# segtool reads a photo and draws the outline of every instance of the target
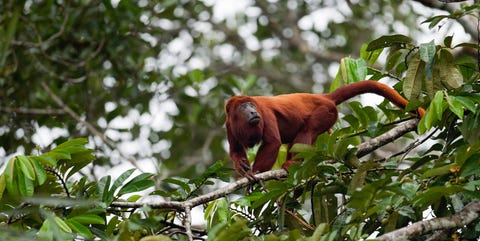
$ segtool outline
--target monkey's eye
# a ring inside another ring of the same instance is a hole
[[[243,110],[249,108],[256,109],[256,105],[254,103],[250,102],[244,102],[246,103],[241,103],[243,104],[239,105],[238,109],[242,111]]]

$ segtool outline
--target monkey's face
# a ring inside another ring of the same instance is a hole
[[[260,123],[261,118],[257,110],[257,109],[256,105],[252,102],[245,102],[241,104],[240,104],[237,109],[238,114],[243,117],[243,118],[249,125],[253,126],[258,125],[259,121]]]

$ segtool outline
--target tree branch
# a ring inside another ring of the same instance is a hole
[[[389,143],[403,135],[411,131],[415,130],[419,121],[418,119],[413,119],[409,121],[392,129],[389,131],[377,137],[360,144],[357,147],[358,150],[356,156],[359,158],[364,156],[370,153],[376,149]]]
[[[183,211],[188,207],[192,208],[225,196],[239,189],[247,186],[256,181],[264,181],[274,179],[279,179],[286,178],[288,174],[284,169],[274,170],[256,174],[254,176],[256,180],[250,180],[246,178],[242,178],[222,188],[220,188],[212,192],[184,201],[170,201],[156,202],[158,201],[151,202],[145,201],[147,202],[138,201],[140,202],[126,202],[120,201],[112,203],[112,207],[131,208],[138,208],[144,206],[149,206],[153,208],[168,208]],[[359,145],[358,146],[357,156],[360,157],[366,155],[379,147],[391,142],[391,141],[396,139],[408,132],[415,129],[418,122],[418,119],[413,119],[388,131],[388,132]]]
[[[86,127],[92,134],[98,136],[103,141],[111,148],[115,148],[116,147],[114,143],[107,138],[103,133],[96,129],[93,125],[88,122],[84,120],[76,113],[70,108],[66,105],[64,103],[59,96],[56,95],[49,87],[45,82],[41,82],[41,85],[43,88],[49,95],[57,104],[59,106],[67,113],[79,123],[80,123]]]
[[[37,108],[33,108],[13,107],[4,107],[0,106],[0,112],[11,113],[22,114],[41,115],[62,115],[67,114],[64,109],[53,109],[49,108],[45,109]]]
[[[250,180],[246,178],[241,178],[234,182],[222,188],[220,188],[214,191],[191,199],[183,201],[169,201],[159,202],[155,201],[153,202],[149,201],[129,202],[118,201],[111,204],[112,207],[131,208],[139,208],[143,206],[147,206],[160,209],[163,208],[168,208],[177,210],[184,211],[188,208],[192,208],[217,199],[225,196],[241,188],[246,187],[252,183],[259,181],[264,181],[274,179],[279,179],[287,177],[287,172],[282,169],[279,170],[274,170],[261,173],[254,175],[256,180]]]
[[[442,230],[447,229],[458,228],[467,225],[475,220],[479,217],[480,213],[480,200],[475,200],[470,203],[464,207],[461,211],[450,217],[435,218],[433,219],[422,221],[417,222],[409,226],[402,228],[396,230],[377,237],[378,240],[384,241],[405,240],[425,233],[430,232],[437,230]]]

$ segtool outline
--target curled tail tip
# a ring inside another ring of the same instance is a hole
[[[418,114],[419,119],[423,118],[425,114],[425,110],[422,108],[418,108],[417,112]]]

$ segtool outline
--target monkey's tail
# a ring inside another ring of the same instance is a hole
[[[387,85],[377,81],[369,80],[365,80],[340,87],[332,93],[326,94],[328,98],[334,101],[336,105],[337,105],[355,96],[366,93],[373,93],[384,97],[394,104],[400,108],[404,109],[409,102],[404,98],[396,91]],[[418,114],[420,118],[424,116],[425,110],[421,108],[418,108]]]

